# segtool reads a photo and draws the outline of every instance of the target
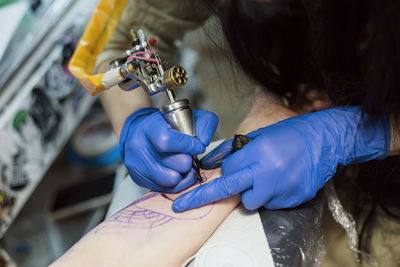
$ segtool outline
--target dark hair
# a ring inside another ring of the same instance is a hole
[[[208,0],[209,4],[219,16],[226,39],[237,62],[250,77],[268,90],[292,100],[296,98],[298,84],[304,83],[313,88],[325,91],[337,105],[361,105],[365,112],[377,114],[388,113],[396,113],[400,111],[400,1],[394,0],[275,0],[264,2],[252,0],[238,0],[224,1],[224,6],[212,6],[215,1]],[[361,170],[359,174],[360,200],[358,207],[364,211],[356,214],[368,214],[360,233],[363,247],[367,249],[377,207],[381,208],[390,216],[400,219],[399,169],[398,165],[399,157],[377,162],[370,162],[361,166]],[[366,202],[372,203],[370,210],[365,212]]]
[[[396,12],[400,11],[400,2],[393,0],[380,1],[376,0],[355,1],[339,0],[273,0],[266,2],[251,0],[231,0],[215,9],[221,21],[225,36],[236,60],[249,76],[269,90],[290,100],[296,97],[296,88],[302,81],[317,89],[325,90],[339,105],[354,104],[360,105],[368,112],[398,112],[400,108],[400,78],[398,74],[400,67],[400,18]],[[217,1],[207,0],[210,6]]]

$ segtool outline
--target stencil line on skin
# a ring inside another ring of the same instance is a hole
[[[190,218],[182,218],[176,217],[144,208],[134,206],[135,210],[125,210],[120,213],[113,216],[105,221],[103,226],[99,227],[95,232],[96,233],[105,228],[117,228],[140,229],[152,229],[163,225],[173,220],[190,221],[199,220],[209,215],[213,209],[214,205],[212,205],[206,214],[198,217]]]
[[[213,204],[207,212],[207,213],[198,217],[190,218],[181,218],[173,216],[167,214],[144,208],[136,206],[146,200],[159,196],[162,196],[168,200],[173,201],[173,200],[163,194],[156,192],[152,192],[147,195],[135,201],[121,210],[117,213],[108,219],[104,221],[103,225],[96,229],[95,234],[105,228],[114,228],[137,229],[152,229],[163,225],[173,220],[184,220],[188,221],[199,220],[209,215],[213,209],[215,204]],[[205,176],[204,178],[206,181],[207,179]]]

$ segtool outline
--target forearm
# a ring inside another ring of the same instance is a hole
[[[239,202],[239,196],[232,197],[185,213],[174,213],[171,207],[173,202],[169,199],[175,199],[179,194],[170,194],[165,197],[158,193],[151,192],[144,197],[128,206],[99,225],[83,238],[62,257],[51,266],[166,266],[178,266],[197,251]],[[220,176],[220,170],[204,171],[202,177],[206,176],[210,180]]]
[[[100,94],[100,99],[104,109],[110,120],[114,130],[118,138],[119,138],[122,129],[125,121],[128,116],[135,111],[141,108],[150,107],[151,103],[150,98],[146,94],[141,88],[136,88],[135,90],[126,92],[122,90],[117,86],[105,91]],[[104,62],[99,66],[98,71],[99,73],[108,71],[108,62]]]

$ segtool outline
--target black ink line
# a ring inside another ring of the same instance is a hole
[[[173,202],[174,200],[170,198],[164,194],[161,194],[161,196],[168,200],[169,200]]]

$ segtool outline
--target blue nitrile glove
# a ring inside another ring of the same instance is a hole
[[[130,115],[126,120],[121,133],[120,140],[120,148],[121,156],[127,168],[132,179],[139,185],[155,191],[175,193],[187,188],[196,182],[197,175],[192,166],[192,155],[203,153],[208,145],[216,129],[218,122],[218,118],[214,113],[206,111],[198,110],[193,111],[196,128],[196,132],[197,138],[181,133],[171,128],[164,119],[161,113],[156,108],[143,108]]]
[[[221,166],[223,176],[182,195],[174,201],[173,209],[178,212],[194,208],[240,193],[242,202],[246,208],[253,210],[263,206],[268,209],[291,208],[311,199],[335,173],[338,165],[347,165],[386,157],[389,151],[390,137],[390,123],[386,116],[378,118],[363,114],[365,119],[361,120],[362,113],[359,107],[340,107],[294,117],[255,131],[247,135],[252,140],[240,150],[230,155],[231,151],[232,140],[227,141],[217,148],[202,161],[202,168],[214,168],[226,158]]]

